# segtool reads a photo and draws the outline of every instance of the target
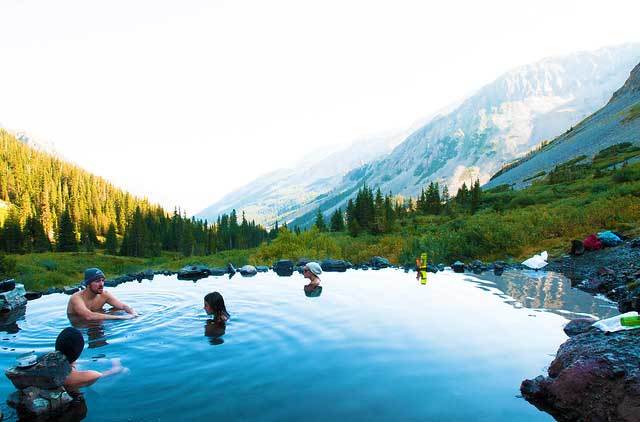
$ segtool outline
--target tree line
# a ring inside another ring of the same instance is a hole
[[[446,184],[441,190],[438,183],[431,182],[426,189],[422,189],[415,201],[411,198],[405,201],[402,197],[393,197],[391,193],[383,196],[379,187],[375,192],[369,187],[365,185],[359,189],[354,199],[349,199],[344,213],[339,207],[332,213],[328,225],[325,221],[324,216],[320,209],[317,210],[314,226],[321,231],[341,232],[346,231],[353,236],[357,236],[362,233],[381,234],[393,232],[397,222],[412,214],[433,215],[452,215],[462,213],[469,213],[473,214],[478,210],[481,200],[481,187],[477,178],[470,188],[464,182],[458,190],[455,196],[451,199]]]
[[[206,255],[229,249],[256,247],[271,234],[253,221],[248,221],[243,212],[240,221],[235,211],[222,215],[213,223],[188,217],[176,209],[172,214],[144,199],[139,199],[80,168],[23,144],[5,130],[0,129],[0,200],[11,204],[0,232],[0,250],[9,253],[23,253],[53,251],[92,251],[98,247],[104,247],[107,253],[131,256],[157,256],[162,251],[175,251],[187,255]]]

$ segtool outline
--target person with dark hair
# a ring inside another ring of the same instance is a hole
[[[66,327],[58,336],[55,343],[55,349],[63,354],[70,363],[72,370],[65,380],[64,384],[65,388],[76,390],[81,387],[88,386],[94,383],[100,378],[122,372],[124,368],[122,366],[119,359],[111,359],[112,368],[104,372],[93,371],[93,370],[80,371],[76,369],[76,362],[84,348],[84,339],[82,333],[78,330],[72,327]]]
[[[128,319],[136,317],[137,313],[129,306],[119,300],[112,294],[104,290],[105,275],[99,268],[90,268],[84,271],[84,279],[83,283],[86,288],[73,294],[69,300],[67,310],[67,314],[76,316],[86,321],[90,321],[112,319]],[[114,309],[123,310],[128,314],[124,315],[116,315],[98,312],[103,308],[105,304],[111,305]]]
[[[208,293],[204,298],[204,309],[208,315],[210,315],[214,318],[206,320],[204,336],[209,337],[212,345],[218,345],[223,343],[222,337],[226,331],[226,322],[230,317],[230,316],[226,309],[223,297],[220,293],[216,292]]]
[[[204,298],[204,309],[208,315],[213,315],[213,322],[220,322],[224,323],[228,320],[230,316],[226,309],[223,297],[219,292],[213,292],[208,294]]]

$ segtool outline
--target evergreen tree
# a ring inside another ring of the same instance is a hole
[[[480,203],[481,197],[481,190],[479,180],[477,178],[473,185],[470,196],[471,196],[470,200],[470,204],[471,212],[472,214],[476,212],[478,209]]]
[[[321,212],[320,208],[318,208],[316,216],[314,225],[320,232],[324,232],[327,229],[322,212]]]
[[[26,252],[46,252],[51,250],[51,243],[39,218],[28,216],[23,232],[24,236],[24,248]]]
[[[106,236],[106,240],[105,245],[106,253],[112,255],[117,255],[117,241],[116,228],[114,222],[111,222],[108,229]]]
[[[343,214],[341,208],[339,208],[332,214],[330,222],[331,230],[333,232],[341,232],[345,230],[345,226]]]
[[[0,245],[3,250],[9,253],[19,254],[20,253],[24,253],[24,238],[19,219],[19,213],[14,209],[10,209],[9,213],[0,232]]]
[[[347,228],[351,236],[356,237],[361,232],[361,228],[357,218],[355,206],[353,199],[349,199],[347,206],[346,212]]]
[[[77,252],[78,248],[77,235],[75,230],[75,226],[72,220],[71,214],[69,210],[66,208],[59,218],[58,230],[56,238],[56,250],[62,252]]]

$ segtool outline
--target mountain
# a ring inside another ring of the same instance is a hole
[[[506,163],[524,155],[544,141],[549,140],[564,132],[604,105],[614,91],[624,82],[633,66],[640,60],[640,44],[627,44],[588,52],[582,52],[560,57],[549,58],[512,70],[485,86],[450,112],[435,118],[412,133],[387,156],[348,173],[332,192],[314,201],[307,207],[328,212],[344,204],[348,197],[365,182],[370,186],[379,187],[385,192],[414,196],[431,180],[449,187],[450,192],[454,192],[464,181],[468,184],[477,177],[483,184]],[[308,225],[312,220],[312,214],[308,213],[293,221],[293,225]]]
[[[274,224],[276,220],[282,221],[290,221],[301,214],[310,210],[308,204],[312,203],[328,193],[340,183],[347,172],[375,159],[387,154],[404,139],[407,134],[389,135],[359,140],[344,148],[325,149],[308,154],[304,157],[291,169],[281,169],[260,177],[241,188],[227,195],[217,202],[196,214],[196,218],[203,218],[214,222],[218,216],[224,213],[229,213],[233,209],[245,211],[247,217],[269,226]]]
[[[600,151],[615,144],[626,142],[640,144],[640,63],[631,72],[629,77],[622,87],[613,94],[609,102],[599,110],[554,140],[539,151],[514,163],[506,170],[494,176],[490,182],[486,184],[486,188],[490,188],[504,184],[514,185],[517,189],[523,187],[552,170],[554,166],[570,160],[591,157]]]

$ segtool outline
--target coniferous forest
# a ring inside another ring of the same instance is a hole
[[[247,220],[243,213],[240,220],[234,211],[212,223],[187,217],[177,209],[170,213],[144,199],[137,198],[115,187],[105,180],[49,154],[29,147],[4,130],[0,128],[0,200],[12,206],[5,207],[4,223],[0,231],[0,251],[16,254],[35,252],[58,251],[62,252],[91,251],[98,247],[104,247],[107,253],[139,257],[157,256],[163,251],[180,252],[186,256],[211,254],[224,250],[255,247],[267,237],[268,233],[263,227]]]

